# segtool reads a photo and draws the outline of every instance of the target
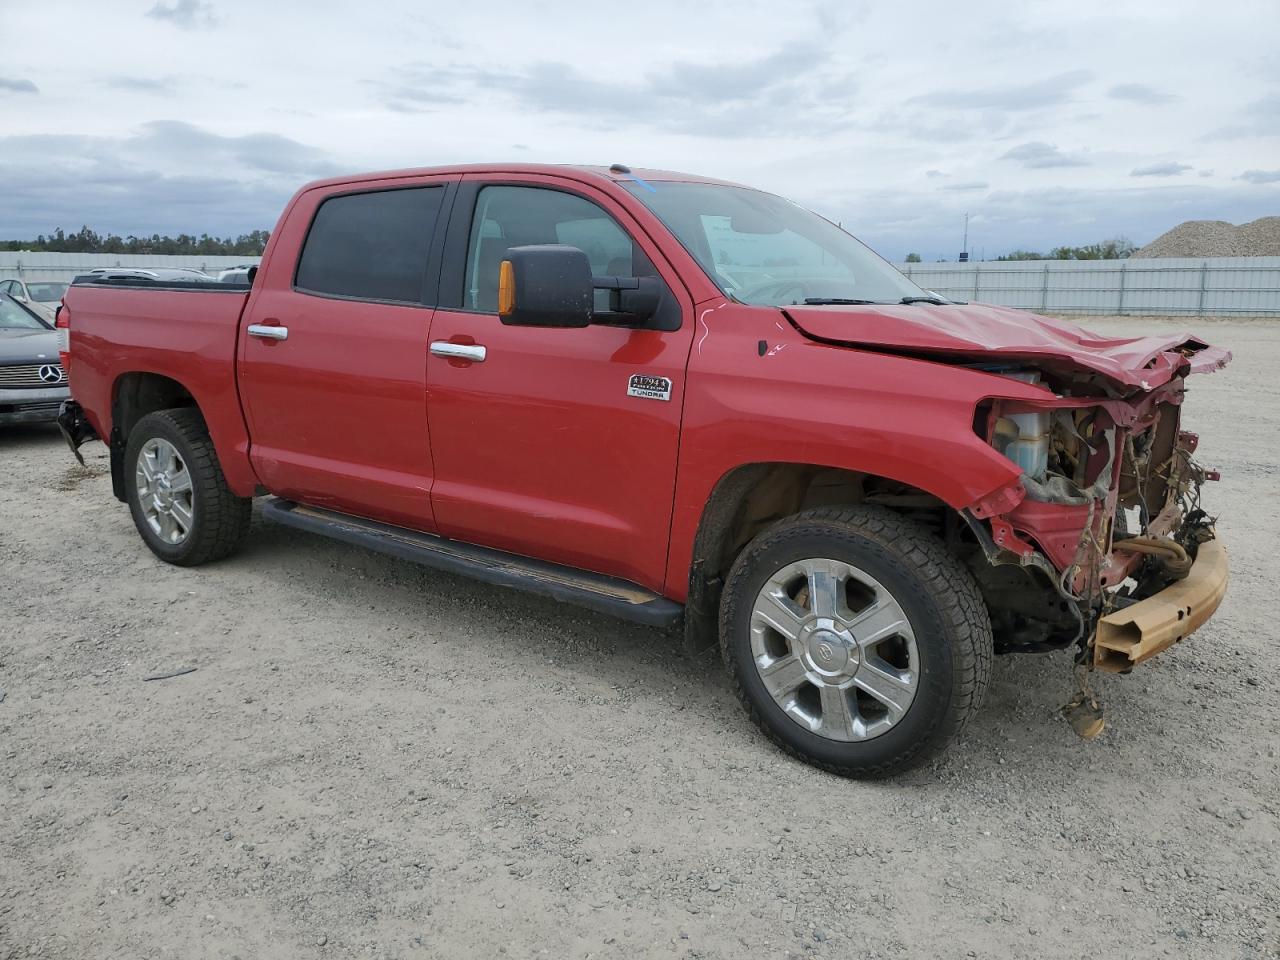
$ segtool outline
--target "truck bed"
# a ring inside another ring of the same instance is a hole
[[[194,399],[204,415],[229,483],[238,493],[251,493],[256,483],[247,460],[248,437],[240,410],[236,381],[236,350],[240,321],[250,290],[244,285],[131,279],[102,281],[76,281],[65,294],[63,312],[72,346],[68,373],[71,389],[99,437],[109,444],[122,444],[130,425],[128,407],[132,390],[155,390],[161,376]]]

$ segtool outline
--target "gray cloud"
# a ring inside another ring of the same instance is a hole
[[[21,78],[15,79],[0,77],[0,91],[4,91],[18,93],[28,93],[35,94],[39,93],[39,88],[30,80]]]
[[[126,141],[130,150],[166,158],[169,162],[208,166],[224,164],[260,172],[311,177],[327,175],[337,171],[320,150],[276,134],[256,133],[239,136],[221,136],[182,121],[153,121],[142,125],[142,132]]]
[[[1130,176],[1134,177],[1157,176],[1177,176],[1188,170],[1192,169],[1191,165],[1172,161],[1155,163],[1132,170]]]
[[[238,233],[272,226],[287,198],[301,182],[338,172],[326,154],[315,148],[270,132],[225,137],[181,121],[156,121],[142,125],[136,132],[119,138],[57,134],[0,137],[0,181],[6,185],[5,230],[10,236],[24,238],[61,227],[73,230],[86,223],[101,231],[139,234],[207,231]]]
[[[940,189],[951,191],[976,191],[988,189],[990,185],[985,181],[961,181],[943,185]]]
[[[752,101],[767,95],[777,86],[777,77],[794,77],[806,70],[820,65],[827,57],[826,52],[812,44],[794,44],[765,57],[736,64],[722,64],[695,62],[676,62],[660,74],[650,74],[646,86],[646,94],[678,98],[688,96],[690,91],[695,91],[698,97],[732,101]]]
[[[721,137],[745,137],[820,127],[829,130],[851,125],[849,103],[857,87],[848,75],[830,67],[830,53],[816,45],[794,44],[781,51],[745,63],[725,64],[679,61],[630,83],[594,79],[564,62],[542,61],[519,70],[454,64],[418,64],[396,69],[388,80],[370,81],[386,108],[401,113],[434,112],[479,99],[508,101],[521,110],[590,118],[598,129],[613,129],[634,123],[667,131]]]
[[[1089,165],[1089,161],[1078,155],[1065,154],[1057,146],[1038,141],[1024,143],[1009,150],[999,158],[1017,161],[1024,167],[1032,169],[1084,166]]]
[[[213,5],[205,0],[175,0],[171,3],[167,4],[158,0],[152,8],[146,12],[146,16],[160,21],[169,23],[181,29],[192,30],[203,28],[211,28],[217,24]]]
[[[130,174],[102,175],[83,181],[75,191],[69,191],[60,172],[34,171],[6,179],[15,189],[15,202],[6,205],[5,230],[6,239],[31,239],[40,234],[49,234],[60,227],[69,232],[87,224],[102,233],[143,236],[183,233],[236,236],[254,229],[271,229],[292,192],[291,188],[224,177],[163,175],[157,171],[136,171]]]
[[[1145,84],[1137,83],[1128,83],[1114,86],[1109,89],[1108,96],[1114,99],[1126,100],[1151,105],[1156,105],[1174,102],[1180,99],[1178,96],[1157,90]]]
[[[1076,89],[1093,79],[1093,72],[1086,70],[1074,70],[1041,80],[1027,83],[1012,82],[1006,85],[973,90],[953,89],[938,91],[908,99],[908,103],[937,108],[1017,111],[1035,109],[1067,103]]]
[[[180,83],[179,79],[171,76],[156,78],[129,76],[120,75],[106,78],[104,84],[112,89],[168,96],[174,94]]]
[[[1280,183],[1280,170],[1263,170],[1251,169],[1242,173],[1237,179],[1253,184],[1259,184]]]

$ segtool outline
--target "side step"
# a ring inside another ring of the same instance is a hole
[[[638,623],[664,628],[680,621],[684,606],[629,582],[403,528],[270,497],[261,504],[264,518],[430,567],[545,596]]]

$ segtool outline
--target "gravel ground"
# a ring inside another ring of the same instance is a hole
[[[0,689],[0,958],[567,957],[1274,957],[1280,955],[1280,682],[1276,420],[1280,417],[1280,323],[1230,321],[1196,325],[1237,354],[1228,372],[1193,380],[1187,421],[1202,434],[1201,459],[1225,472],[1208,496],[1233,555],[1233,585],[1220,613],[1203,632],[1129,676],[1101,682],[1109,726],[1097,742],[1080,742],[1056,713],[1070,695],[1068,654],[998,659],[987,705],[961,741],[936,765],[887,784],[842,781],[787,759],[755,733],[730,695],[718,661],[688,662],[674,637],[405,564],[259,522],[243,555],[197,571],[166,567],[141,546],[125,508],[111,499],[101,445],[80,469],[52,430],[0,431]],[[1170,329],[1150,319],[1092,322],[1103,331]],[[147,683],[145,677],[189,667],[196,672]]]

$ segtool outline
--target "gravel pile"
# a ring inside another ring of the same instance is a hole
[[[1280,216],[1268,216],[1237,226],[1226,221],[1214,220],[1187,221],[1170,230],[1132,255],[1137,258],[1268,256],[1280,256]]]

